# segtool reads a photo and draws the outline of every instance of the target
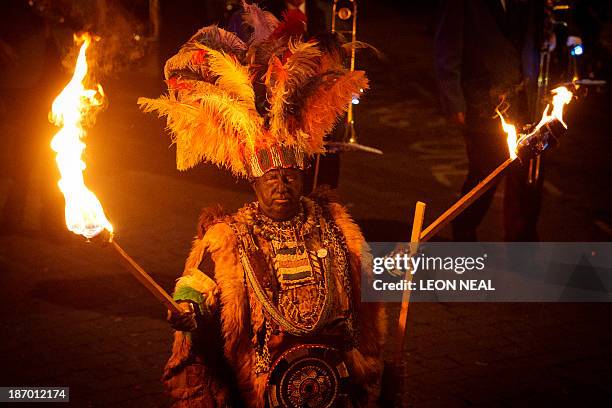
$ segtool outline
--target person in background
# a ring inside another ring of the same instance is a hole
[[[538,103],[536,99],[539,57],[543,46],[554,48],[556,41],[547,31],[552,3],[542,0],[443,0],[440,6],[435,37],[435,68],[443,111],[450,122],[462,129],[468,157],[468,174],[461,191],[464,195],[508,157],[506,138],[495,112],[498,107],[511,122],[522,125],[533,123],[542,114],[537,112]],[[504,241],[538,241],[537,222],[541,206],[541,194],[544,177],[543,166],[536,181],[529,183],[529,165],[516,165],[510,168],[506,176],[503,209]],[[477,241],[476,231],[491,204],[496,188],[492,188],[453,221],[453,239],[457,241]],[[570,33],[567,41],[579,42],[579,37]]]

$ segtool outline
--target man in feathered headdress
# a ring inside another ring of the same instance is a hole
[[[140,98],[143,108],[167,117],[167,122],[177,148],[177,166],[181,171],[207,160],[250,180],[258,200],[227,216],[219,208],[205,211],[182,277],[177,280],[174,297],[186,312],[168,317],[176,331],[172,355],[165,368],[164,381],[178,407],[205,406],[293,407],[366,406],[375,401],[382,370],[381,351],[385,320],[384,311],[380,304],[360,302],[360,278],[362,265],[370,262],[366,241],[344,208],[324,195],[302,197],[302,173],[306,158],[323,151],[323,138],[346,108],[352,95],[368,87],[364,72],[349,72],[342,67],[343,49],[333,37],[305,42],[294,35],[296,21],[281,21],[253,5],[245,4],[245,20],[252,34],[247,42],[215,26],[200,29],[165,66],[169,94],[156,99]]]

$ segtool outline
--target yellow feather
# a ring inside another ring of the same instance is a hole
[[[199,48],[206,50],[210,71],[217,75],[216,85],[247,104],[249,108],[255,109],[254,99],[254,92],[249,74],[248,67],[243,65],[233,57],[223,52],[218,51],[200,44],[197,44]]]
[[[188,169],[203,161],[208,161],[212,163],[229,169],[236,175],[247,176],[241,157],[246,144],[258,139],[258,134],[262,126],[262,118],[255,113],[249,111],[234,99],[227,95],[209,93],[200,97],[199,103],[195,105],[173,101],[167,95],[156,99],[139,98],[138,103],[145,112],[157,111],[159,116],[167,116],[167,126],[172,135],[172,141],[177,145],[177,169],[182,170]],[[252,150],[253,146],[247,148]]]
[[[319,61],[318,58],[322,55],[322,51],[317,48],[318,43],[314,42],[309,42],[296,41],[288,43],[289,49],[292,54],[287,60],[284,66],[287,72],[288,76],[287,80],[289,91],[293,91],[294,88],[308,79],[316,73],[319,65]]]

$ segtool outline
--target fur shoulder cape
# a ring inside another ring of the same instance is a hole
[[[239,259],[237,238],[228,223],[233,219],[238,222],[248,222],[237,215],[231,216],[225,214],[219,205],[205,210],[200,217],[198,235],[195,239],[182,276],[178,279],[175,294],[182,287],[189,287],[202,295],[202,308],[218,311],[220,335],[222,339],[218,352],[223,355],[222,365],[227,365],[231,374],[226,376],[216,367],[210,365],[211,357],[206,355],[217,352],[209,347],[198,347],[201,338],[212,335],[206,327],[203,334],[193,337],[188,333],[176,332],[172,354],[166,366],[163,380],[172,397],[176,400],[175,407],[188,407],[195,403],[207,406],[224,406],[231,403],[232,384],[237,385],[242,402],[251,407],[263,407],[266,375],[254,375],[255,356],[251,344],[247,292],[244,281],[244,273]],[[347,353],[347,362],[354,381],[369,392],[368,400],[375,399],[382,372],[381,349],[386,330],[386,317],[384,308],[379,303],[361,303],[361,268],[363,263],[372,262],[368,247],[360,230],[342,205],[328,200],[328,196],[318,196],[314,199],[327,209],[345,237],[348,249],[358,336],[358,347]],[[203,258],[209,254],[214,264],[214,277],[210,277],[198,269]]]

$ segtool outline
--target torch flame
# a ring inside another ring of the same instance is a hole
[[[565,106],[571,102],[573,95],[566,87],[562,86],[551,91],[553,95],[552,102],[552,109],[549,103],[544,110],[540,121],[530,133],[517,135],[515,126],[508,124],[498,110],[497,113],[500,118],[503,130],[507,133],[507,142],[511,160],[517,158],[517,148],[522,141],[534,135],[544,126],[554,120],[558,120],[567,130],[567,125],[563,119],[563,111]]]
[[[112,233],[112,226],[106,217],[100,202],[93,192],[86,187],[82,173],[86,166],[81,157],[86,145],[81,140],[86,134],[84,127],[85,120],[89,114],[93,114],[93,109],[101,105],[104,97],[102,87],[98,84],[96,89],[86,89],[84,83],[88,70],[86,51],[92,40],[90,35],[86,34],[80,37],[75,36],[75,43],[82,43],[79,52],[74,73],[70,81],[53,102],[50,117],[51,122],[61,128],[51,141],[51,148],[57,153],[56,158],[57,165],[61,176],[58,185],[65,198],[65,212],[66,224],[69,230],[90,239],[105,229]]]
[[[567,129],[567,124],[563,120],[563,114],[564,106],[570,102],[573,96],[573,94],[567,88],[562,86],[550,91],[553,93],[552,108],[548,104],[544,110],[541,120],[532,132],[524,137],[528,137],[534,134],[543,126],[556,119]]]
[[[501,112],[497,111],[497,113],[500,118],[503,130],[507,133],[507,142],[510,158],[514,160],[517,156],[518,139],[516,130],[515,126],[507,123],[504,118]]]

